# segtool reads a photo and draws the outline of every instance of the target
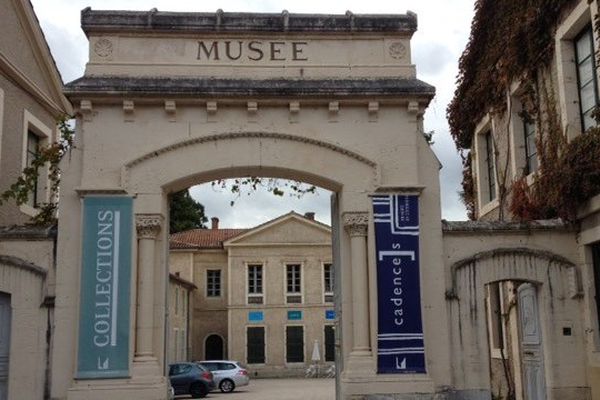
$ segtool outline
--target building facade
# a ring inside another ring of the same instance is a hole
[[[266,377],[299,376],[304,374],[308,365],[318,363],[320,367],[331,366],[335,359],[335,342],[334,277],[331,247],[331,231],[329,227],[313,220],[315,215],[301,216],[293,212],[251,229],[218,229],[218,219],[214,218],[212,229],[187,231],[171,235],[171,270],[191,271],[191,275],[199,290],[194,294],[190,338],[191,352],[190,359],[198,360],[231,358],[245,363],[254,376]],[[318,350],[319,360],[313,360],[315,345]]]
[[[50,200],[47,173],[42,167],[28,202],[19,206],[13,200],[3,201],[0,207],[0,399],[42,399],[48,397],[50,383],[48,366],[50,362],[54,319],[56,260],[55,256],[56,228],[23,226],[32,216],[36,215],[40,204]],[[24,168],[30,166],[40,146],[55,141],[58,135],[57,120],[72,113],[71,106],[62,93],[62,81],[29,0],[2,0],[0,18],[0,194],[8,189],[21,175]]]
[[[492,393],[498,398],[600,398],[600,313],[599,203],[597,180],[598,166],[584,160],[599,158],[593,144],[577,154],[583,143],[598,143],[597,124],[593,114],[599,104],[597,51],[600,36],[597,29],[598,3],[585,1],[566,1],[553,8],[541,1],[537,17],[527,19],[532,3],[514,2],[522,11],[514,13],[492,1],[480,1],[468,49],[463,56],[458,91],[449,110],[451,126],[458,147],[468,153],[464,185],[474,219],[490,222],[489,229],[497,220],[514,221],[561,217],[570,221],[564,234],[560,242],[550,241],[542,248],[554,251],[563,245],[572,266],[569,274],[555,280],[523,279],[522,272],[515,270],[489,282],[485,286]],[[557,284],[570,286],[569,293],[560,303],[548,302],[547,286],[554,290]],[[496,48],[505,53],[493,62],[497,78],[489,76],[490,57]],[[556,388],[570,381],[569,386],[589,385],[589,392]],[[479,82],[484,82],[485,93],[476,94]],[[563,373],[549,371],[555,365],[561,365]],[[492,12],[498,17],[493,22],[486,17]],[[578,353],[576,369],[571,362]],[[515,57],[514,49],[525,49]],[[495,97],[488,94],[497,89]]]
[[[189,304],[194,291],[197,287],[191,282],[184,279],[177,273],[172,273],[169,275],[168,304],[169,325],[168,342],[168,358],[169,362],[186,361],[189,359],[190,350],[188,337],[190,333],[190,309]]]

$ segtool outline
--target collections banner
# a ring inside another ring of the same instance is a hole
[[[86,197],[83,201],[83,242],[82,263],[77,377],[87,379],[129,377],[129,368],[130,294],[131,270],[132,216],[132,199],[128,197]]]
[[[419,232],[419,198],[414,195],[381,195],[372,197],[373,205],[377,263],[378,306],[378,373],[387,374],[425,374],[426,370],[420,295]]]

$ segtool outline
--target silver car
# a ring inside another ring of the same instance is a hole
[[[238,386],[244,386],[249,384],[249,376],[248,372],[241,364],[236,361],[220,360],[211,360],[209,361],[200,361],[199,363],[213,373],[215,385],[224,393],[231,392]]]

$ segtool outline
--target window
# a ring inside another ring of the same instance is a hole
[[[597,322],[600,327],[600,243],[597,243],[592,246],[593,266],[594,273],[595,291],[595,301],[597,313],[597,318],[598,318]]]
[[[179,333],[180,335],[180,341],[179,339],[180,347],[179,360],[186,360],[187,356],[186,355],[187,346],[186,333],[185,329],[181,329]]]
[[[494,147],[491,130],[484,134],[485,142],[485,164],[487,172],[488,188],[488,201],[493,201],[496,197],[496,179],[494,151]]]
[[[301,286],[301,264],[286,264],[286,292],[287,294],[286,299],[287,303],[302,303]]]
[[[178,315],[179,313],[179,288],[177,285],[175,288],[175,315]]]
[[[286,326],[286,362],[291,363],[304,363],[304,330],[303,326]]]
[[[326,325],[324,328],[325,345],[325,349],[324,360],[327,362],[331,362],[335,361],[335,333],[334,326],[330,325]]]
[[[263,266],[260,264],[253,264],[248,266],[248,304],[263,304]]]
[[[221,270],[207,270],[207,297],[221,297]]]
[[[265,327],[247,327],[247,364],[265,364]]]
[[[596,71],[594,55],[593,32],[591,26],[580,34],[575,40],[575,55],[577,71],[577,83],[579,95],[580,112],[582,127],[584,132],[589,128],[597,124],[592,116],[594,108],[599,104],[598,95]]]
[[[179,330],[176,328],[175,327],[173,332],[174,338],[174,348],[173,357],[174,357],[173,361],[179,361],[178,357],[179,353]]]
[[[325,302],[332,303],[334,300],[333,291],[334,293],[334,282],[333,267],[331,263],[324,263],[323,266],[324,291]]]
[[[502,358],[502,354],[501,350],[505,349],[506,334],[505,332],[503,315],[504,311],[503,286],[503,282],[495,282],[487,285],[487,296],[488,318],[488,327],[490,344],[491,356],[495,358]],[[508,358],[508,352],[504,350],[504,358]]]
[[[34,132],[28,129],[27,134],[26,157],[26,166],[31,167],[39,155],[40,137]],[[32,191],[29,196],[28,201],[28,205],[34,208],[38,207],[38,178],[36,177],[34,181]],[[36,175],[40,175],[38,170],[36,167]]]
[[[538,162],[536,140],[536,128],[535,121],[529,120],[530,116],[525,118],[523,118],[523,122],[525,139],[525,146],[526,168],[526,175],[537,171],[538,167]]]

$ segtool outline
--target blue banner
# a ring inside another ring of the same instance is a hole
[[[86,197],[83,201],[83,240],[79,331],[77,379],[116,378],[129,376],[130,291],[131,277],[132,199],[128,197]]]
[[[263,311],[249,311],[248,314],[248,321],[251,322],[260,322],[264,321],[264,316]]]
[[[299,311],[296,310],[292,311],[288,311],[287,314],[287,319],[290,320],[302,320],[302,311]]]
[[[426,369],[420,296],[419,249],[419,208],[418,195],[380,195],[372,197],[373,205],[377,262],[378,310],[378,373],[387,374],[425,374]]]

